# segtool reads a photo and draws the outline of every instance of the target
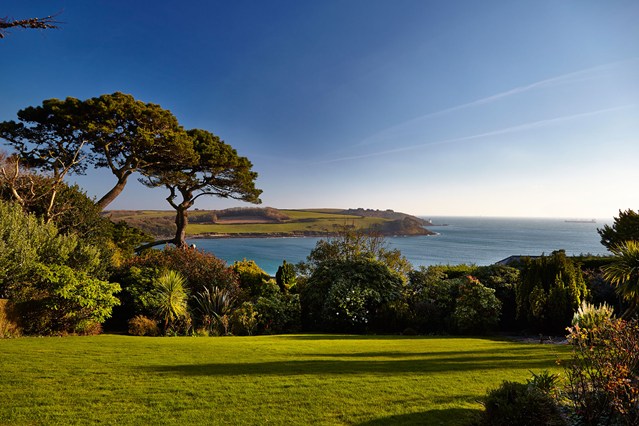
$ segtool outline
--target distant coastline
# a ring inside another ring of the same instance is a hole
[[[354,209],[330,209],[326,208],[297,210],[289,210],[270,208],[255,208],[251,207],[220,210],[196,210],[189,212],[189,224],[186,230],[188,239],[255,238],[278,238],[333,237],[339,235],[345,229],[351,229],[363,232],[372,232],[386,237],[397,236],[424,236],[437,234],[427,228],[435,225],[429,220],[392,210]],[[141,210],[112,210],[104,213],[114,221],[121,221],[150,233],[157,239],[171,238],[175,230],[175,211]]]

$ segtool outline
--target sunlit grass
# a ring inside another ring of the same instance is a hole
[[[143,338],[124,336],[105,335],[96,337],[30,338],[0,341],[2,354],[0,424],[63,424],[86,423],[129,424],[412,424],[463,424],[481,409],[479,401],[487,389],[495,387],[504,379],[522,381],[530,376],[529,371],[558,370],[555,359],[566,356],[567,348],[553,345],[522,344],[489,339],[453,338],[307,335],[214,338]]]

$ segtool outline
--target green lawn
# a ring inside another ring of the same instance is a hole
[[[529,369],[536,372],[546,369],[559,372],[555,360],[567,357],[568,348],[554,345],[522,344],[490,339],[460,338],[308,335],[202,338],[156,338],[104,335],[93,337],[0,339],[2,363],[0,370],[0,424],[80,424],[95,423],[118,424],[340,424],[369,425],[406,424],[449,425],[463,424],[480,410],[480,398],[504,379],[522,381],[530,376]]]

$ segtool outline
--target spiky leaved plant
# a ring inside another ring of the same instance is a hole
[[[185,286],[185,279],[180,273],[172,270],[167,270],[160,275],[155,281],[155,289],[154,306],[156,315],[164,322],[164,328],[165,334],[168,329],[170,323],[188,316],[188,311],[187,307],[188,295]]]

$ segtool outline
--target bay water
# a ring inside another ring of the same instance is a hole
[[[591,254],[609,254],[601,243],[597,229],[612,221],[598,220],[594,223],[567,221],[560,219],[464,217],[429,217],[436,226],[428,227],[438,235],[427,236],[386,237],[387,248],[398,249],[415,267],[442,264],[464,264],[489,265],[512,255],[534,255],[549,254],[553,251],[563,249],[568,255]],[[305,238],[214,238],[189,240],[189,244],[195,244],[199,248],[213,253],[230,264],[241,259],[253,260],[270,275],[274,275],[284,259],[291,264],[305,260],[320,238],[309,237]]]

